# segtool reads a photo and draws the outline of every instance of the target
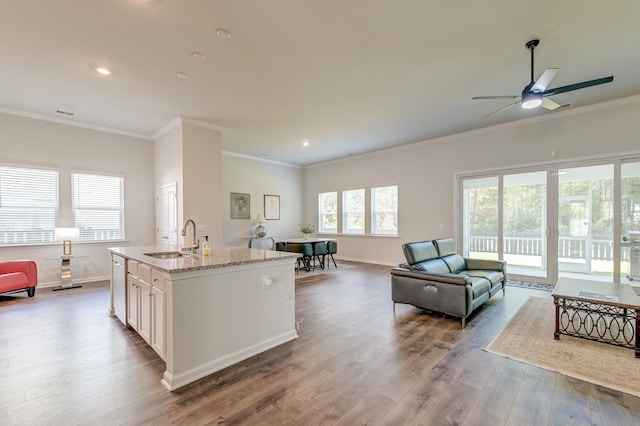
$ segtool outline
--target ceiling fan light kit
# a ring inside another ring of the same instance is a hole
[[[547,68],[538,80],[534,80],[534,51],[539,43],[538,39],[528,41],[525,46],[531,53],[531,81],[522,91],[521,96],[512,95],[502,96],[483,96],[473,97],[472,100],[503,99],[516,99],[516,101],[486,115],[488,117],[506,110],[516,105],[521,104],[522,109],[532,109],[540,107],[550,110],[554,110],[572,105],[568,103],[561,106],[547,97],[606,83],[613,81],[613,76],[605,77],[550,89],[546,89],[557,72],[559,68]]]
[[[530,92],[522,95],[522,101],[521,105],[523,109],[531,109],[539,107],[542,103],[542,93],[534,93]]]

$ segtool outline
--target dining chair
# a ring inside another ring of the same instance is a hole
[[[311,268],[311,260],[313,256],[313,249],[310,243],[289,243],[285,245],[285,251],[297,253],[302,254],[297,258],[297,262],[296,273],[300,268],[301,261],[306,272],[310,272]]]
[[[336,263],[333,255],[337,253],[337,248],[338,244],[337,241],[328,241],[327,244],[327,256],[329,256],[333,262],[335,267],[337,268],[337,264]],[[329,267],[330,263],[327,259],[327,267]]]
[[[249,248],[263,249],[268,250],[273,250],[275,246],[275,240],[270,237],[264,237],[260,238],[258,237],[254,237],[250,239],[248,244]]]
[[[315,270],[316,258],[320,264],[321,269],[325,269],[325,258],[327,254],[327,243],[323,241],[316,243],[313,248],[313,266]]]

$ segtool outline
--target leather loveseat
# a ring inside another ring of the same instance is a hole
[[[16,260],[14,261],[0,262],[0,294],[10,292],[26,290],[29,297],[33,297],[35,293],[35,289],[37,285],[37,266],[34,260]]]
[[[446,314],[460,318],[464,328],[466,318],[477,308],[502,289],[504,296],[506,281],[506,261],[465,258],[456,253],[454,241],[450,238],[436,240],[407,243],[402,246],[407,262],[391,270],[392,286],[392,298],[395,313],[395,303],[410,304],[422,309]]]

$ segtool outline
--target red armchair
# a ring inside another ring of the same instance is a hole
[[[34,260],[16,260],[14,261],[0,262],[0,294],[10,292],[26,290],[29,297],[33,297],[35,293],[35,288],[37,285],[37,266]]]

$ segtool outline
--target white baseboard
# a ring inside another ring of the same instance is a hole
[[[288,332],[243,349],[234,353],[215,359],[183,373],[174,376],[165,371],[161,382],[169,391],[173,391],[179,388],[206,376],[258,354],[295,339],[299,336],[295,329]]]

